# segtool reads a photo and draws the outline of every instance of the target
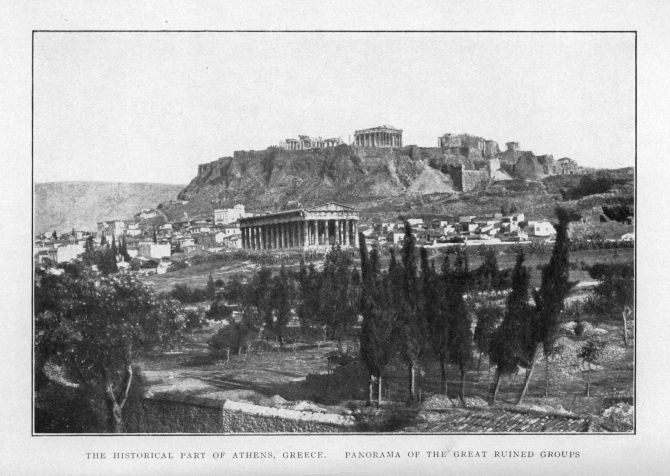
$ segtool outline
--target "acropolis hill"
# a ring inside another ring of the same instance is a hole
[[[217,207],[243,202],[249,209],[273,211],[297,204],[311,205],[332,201],[346,203],[435,194],[458,194],[482,189],[494,183],[513,182],[517,179],[537,180],[563,171],[551,155],[536,156],[531,151],[522,151],[516,142],[508,142],[506,150],[501,152],[496,142],[465,134],[458,135],[446,134],[438,138],[438,147],[402,146],[402,131],[387,126],[357,131],[352,145],[343,144],[339,139],[324,139],[301,136],[297,139],[287,139],[263,151],[236,151],[232,156],[199,165],[197,175],[180,194],[178,198],[191,202],[187,210],[204,212]]]

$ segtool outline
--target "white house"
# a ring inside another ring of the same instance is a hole
[[[138,244],[139,256],[143,257],[148,258],[160,259],[164,257],[170,257],[171,253],[171,247],[169,243],[164,243],[143,242]]]
[[[62,246],[56,247],[51,254],[50,258],[55,260],[57,263],[61,263],[76,260],[80,255],[84,253],[84,249],[83,242],[80,244],[69,244]]]
[[[533,236],[540,237],[546,237],[557,234],[552,224],[547,221],[537,221],[532,223],[531,231]]]
[[[626,233],[621,236],[621,241],[635,241],[635,237],[634,233]]]
[[[424,220],[421,218],[411,218],[407,219],[407,221],[412,227],[423,226],[424,224]]]
[[[227,247],[230,248],[242,248],[242,245],[241,234],[237,234],[235,235],[231,235],[225,236],[222,243]]]
[[[224,209],[220,209],[214,210],[214,223],[217,225],[221,224],[225,225],[230,224],[237,221],[241,218],[247,217],[249,215],[245,212],[245,208],[243,204],[237,204],[232,208]]]
[[[235,224],[219,226],[218,229],[222,234],[223,232],[223,236],[230,236],[234,235],[241,234],[239,224],[238,222],[237,224]],[[218,240],[217,238],[217,242],[222,242]]]
[[[139,224],[135,223],[133,223],[128,225],[124,233],[128,236],[138,236],[142,234],[142,230],[139,228]]]

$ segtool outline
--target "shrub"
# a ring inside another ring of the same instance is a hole
[[[195,310],[187,310],[185,318],[185,328],[188,332],[196,329],[200,329],[204,326],[206,322],[203,317],[202,313]]]
[[[170,297],[171,297],[183,303],[194,303],[201,302],[207,300],[206,292],[204,288],[195,288],[191,289],[188,285],[182,284],[176,284],[173,289],[170,293]]]
[[[236,323],[223,327],[209,339],[208,344],[210,352],[214,357],[221,357],[226,354],[226,349],[230,349],[230,351],[239,355],[244,347],[253,341],[258,339],[258,330],[247,323],[246,322]]]
[[[233,307],[225,305],[222,301],[216,300],[211,304],[209,309],[206,314],[207,318],[212,320],[219,321],[226,319],[230,319],[232,317]]]

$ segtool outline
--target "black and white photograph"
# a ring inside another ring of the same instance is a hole
[[[3,208],[0,283],[3,324],[1,347],[0,473],[15,475],[432,475],[664,474],[670,464],[667,347],[670,340],[665,297],[670,295],[667,192],[668,110],[668,6],[661,0],[472,1],[351,1],[183,0],[98,2],[0,2],[0,106]]]
[[[636,410],[636,32],[288,31],[90,31],[37,31],[33,33],[33,434],[180,434],[387,433],[488,434],[563,433],[634,434]]]

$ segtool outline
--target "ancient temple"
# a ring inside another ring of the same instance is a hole
[[[324,248],[337,244],[343,247],[357,247],[359,212],[353,208],[333,203],[328,203],[322,206],[290,210],[239,219],[242,238],[242,247],[247,250],[270,250]]]
[[[305,135],[299,135],[298,139],[288,138],[278,144],[279,148],[292,151],[317,149],[321,149],[335,147],[344,143],[341,138],[337,137],[323,139],[322,137],[312,137]]]
[[[384,148],[384,147],[393,148],[402,147],[402,130],[394,128],[390,126],[383,125],[377,127],[361,130],[356,130],[354,136],[354,145],[367,147]]]

